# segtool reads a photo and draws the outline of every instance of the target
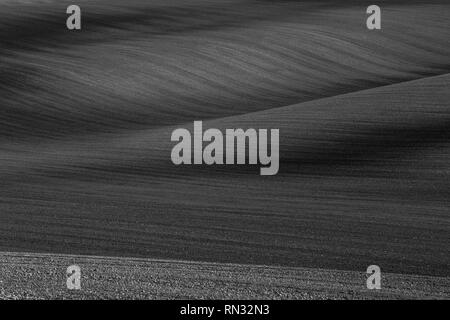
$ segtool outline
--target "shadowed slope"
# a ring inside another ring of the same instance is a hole
[[[173,127],[154,129],[69,141],[35,145],[3,144],[1,224],[2,249],[28,250],[99,254],[144,256],[211,261],[257,263],[359,270],[377,262],[386,271],[448,276],[448,246],[450,241],[448,160],[450,153],[448,127],[450,116],[447,102],[450,97],[449,76],[445,75],[239,116],[205,122],[204,127],[280,128],[281,169],[278,176],[260,177],[256,167],[174,167],[170,161],[170,133]]]

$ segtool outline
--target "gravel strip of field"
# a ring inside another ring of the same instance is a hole
[[[112,257],[85,256],[27,253],[0,253],[0,299],[7,299],[387,299],[446,299],[450,298],[450,278],[382,273],[382,290],[368,290],[366,286],[367,276],[364,269],[360,272],[319,269],[209,263]],[[81,268],[81,290],[68,290],[66,283],[66,267],[76,264]]]

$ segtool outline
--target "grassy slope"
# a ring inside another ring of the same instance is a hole
[[[9,250],[111,255],[363,270],[370,264],[378,264],[386,271],[448,276],[450,223],[448,213],[449,104],[449,78],[448,73],[449,6],[438,2],[391,2],[383,6],[383,32],[369,32],[364,25],[364,5],[352,2],[337,6],[331,1],[312,3],[252,1],[218,2],[193,2],[187,9],[177,2],[152,4],[136,1],[127,12],[101,3],[83,3],[85,29],[80,34],[60,30],[64,1],[47,6],[9,7],[1,12],[0,27],[0,134],[0,249]],[[275,177],[260,177],[256,168],[174,168],[170,162],[170,131],[177,126],[189,126],[193,119],[211,120],[204,127],[275,127],[281,130],[281,172]]]

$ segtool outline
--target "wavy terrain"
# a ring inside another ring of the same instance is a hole
[[[363,272],[374,263],[389,273],[450,277],[450,162],[450,6],[447,1],[377,1],[382,10],[382,30],[368,31],[365,25],[367,2],[231,0],[196,1],[77,1],[82,9],[82,31],[67,31],[65,24],[67,1],[0,1],[0,218],[0,251],[58,253],[266,265],[282,268],[314,268]],[[280,128],[280,171],[277,176],[261,177],[258,166],[173,166],[170,158],[172,130],[181,127],[192,128],[193,120],[204,120],[203,128]]]
[[[190,2],[132,1],[124,5],[117,1],[78,1],[83,13],[83,29],[79,32],[67,31],[63,22],[68,1],[41,3],[34,5],[7,4],[0,15],[0,51],[2,78],[0,82],[2,135],[16,137],[70,137],[78,134],[138,129],[176,124],[197,119],[217,118],[274,108],[392,83],[449,72],[449,8],[445,2],[387,2],[383,7],[383,32],[370,32],[365,26],[365,3],[360,1],[339,2],[323,1],[306,2],[290,1],[215,1]]]

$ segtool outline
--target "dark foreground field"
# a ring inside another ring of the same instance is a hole
[[[209,263],[161,260],[42,254],[12,253],[0,253],[0,299],[227,299],[450,299],[450,279],[441,277],[392,274],[383,274],[382,290],[367,290],[366,285],[366,276],[365,272],[302,268],[296,268],[250,265]],[[66,268],[74,263],[81,268],[81,290],[66,290]]]
[[[399,282],[402,273],[438,277],[450,277],[450,6],[447,1],[378,1],[382,9],[382,30],[368,31],[365,25],[367,2],[361,1],[169,1],[78,1],[83,11],[83,30],[69,33],[65,27],[67,1],[37,1],[19,2],[0,0],[0,247],[1,251],[55,253],[267,265],[295,288],[283,288],[286,297],[322,297],[322,269],[347,270],[336,273],[353,288],[368,265],[377,264]],[[204,120],[203,128],[280,128],[280,172],[275,176],[260,176],[258,166],[174,166],[170,160],[172,130],[180,127],[191,128],[193,120]],[[399,295],[443,295],[437,280],[419,277],[427,286],[403,290]],[[189,273],[190,268],[219,267],[218,278],[230,272],[237,276],[241,267],[204,264],[181,264],[180,272],[175,262],[173,272]],[[25,259],[27,271],[31,262],[23,257],[2,256],[7,272],[21,272],[17,266]],[[50,257],[30,257],[33,268],[55,270],[65,257],[54,257],[56,265],[45,265]],[[175,285],[164,296],[201,296],[196,289],[185,293]],[[118,271],[133,277],[141,277],[125,267],[131,261],[112,260]],[[319,283],[308,290],[301,270],[309,270]],[[237,281],[227,289],[244,298],[245,289]],[[354,294],[334,286],[329,295],[343,297]],[[256,284],[252,296],[276,296],[275,292],[263,293]],[[158,262],[138,260],[159,272]],[[270,270],[254,282],[270,280]],[[92,294],[100,294],[94,276]],[[10,291],[4,284],[5,295],[26,294]],[[209,294],[221,296],[229,293],[215,290]],[[20,280],[11,274],[10,285]],[[396,284],[388,294],[396,297]],[[96,260],[85,259],[92,269]],[[48,295],[66,295],[49,291]]]

